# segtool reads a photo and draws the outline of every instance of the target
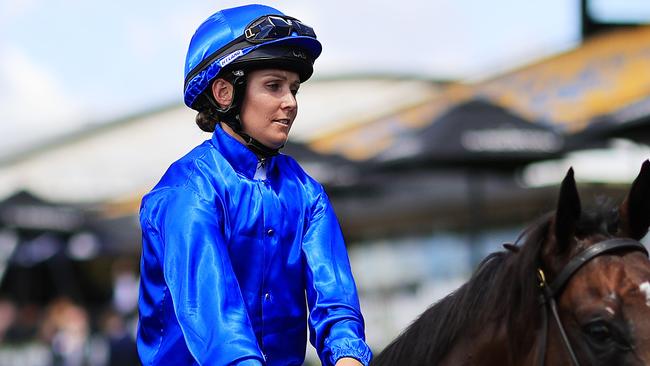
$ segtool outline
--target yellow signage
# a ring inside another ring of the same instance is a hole
[[[615,112],[638,101],[650,96],[650,26],[622,30],[590,39],[578,48],[574,50],[479,84],[474,86],[474,96],[487,98],[524,116],[537,121],[559,124],[560,129],[570,133],[581,130],[595,117]]]

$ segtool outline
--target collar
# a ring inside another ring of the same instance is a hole
[[[242,174],[249,179],[253,179],[260,159],[250,149],[223,130],[223,128],[217,123],[211,139],[212,143],[221,154],[236,171]],[[271,172],[275,164],[275,157],[265,157],[266,171]]]

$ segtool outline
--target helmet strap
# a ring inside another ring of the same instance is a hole
[[[207,98],[212,106],[216,111],[219,120],[225,123],[237,134],[245,141],[247,147],[257,155],[263,157],[271,157],[279,154],[279,150],[285,145],[273,150],[243,131],[243,126],[240,117],[241,106],[244,96],[246,88],[246,78],[244,70],[236,70],[232,72],[233,98],[231,104],[224,108],[219,106],[212,97]]]
[[[271,157],[279,154],[279,150],[285,145],[283,145],[276,149],[272,149],[268,147],[252,137],[241,130],[234,130],[237,134],[243,138],[246,143],[246,146],[257,155],[261,157]],[[239,126],[241,126],[240,118],[238,113],[236,117]],[[232,125],[225,122],[226,123],[232,128]]]

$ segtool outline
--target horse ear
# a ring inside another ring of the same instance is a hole
[[[572,168],[570,168],[562,182],[558,202],[557,208],[554,220],[554,232],[558,248],[557,248],[560,253],[566,250],[571,242],[571,240],[574,235],[581,211],[581,205],[574,177],[574,173]]]
[[[646,160],[642,165],[639,175],[634,181],[626,198],[619,208],[620,219],[619,226],[619,236],[628,237],[639,240],[645,236],[650,225],[650,161]]]

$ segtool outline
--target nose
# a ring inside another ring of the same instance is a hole
[[[294,94],[289,90],[289,91],[285,92],[282,98],[281,107],[284,111],[286,109],[290,110],[298,108],[297,107],[297,100]]]

